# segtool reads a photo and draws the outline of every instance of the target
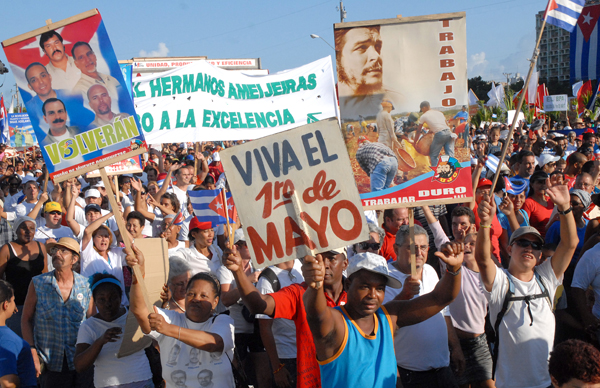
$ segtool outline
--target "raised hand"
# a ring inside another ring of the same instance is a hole
[[[318,254],[317,253],[316,257],[310,256],[305,256],[303,261],[302,268],[303,275],[306,283],[312,288],[317,290],[321,288],[323,284],[325,272],[325,269],[323,260],[322,255]]]
[[[461,266],[463,261],[464,243],[449,242],[451,243],[446,243],[441,246],[439,251],[434,254],[447,265],[449,271],[456,272]]]
[[[113,327],[106,330],[103,336],[102,336],[97,340],[103,345],[104,345],[109,342],[116,342],[120,338],[120,334],[122,334],[122,329],[119,327]]]
[[[402,289],[400,293],[396,296],[395,300],[411,300],[414,296],[419,294],[420,290],[420,281],[411,277],[407,277],[405,281]]]
[[[554,204],[558,206],[562,206],[566,208],[570,208],[570,198],[569,189],[561,174],[555,174],[546,180],[547,189],[546,192]]]
[[[129,181],[131,182],[131,187],[138,192],[142,192],[142,184],[140,180],[135,178],[133,178]]]
[[[164,332],[170,324],[167,323],[162,315],[158,313],[158,310],[156,306],[153,306],[154,310],[154,313],[149,314],[148,317],[149,322],[151,330],[163,334]]]
[[[492,220],[495,215],[496,208],[495,204],[488,194],[484,194],[483,198],[478,205],[478,213],[480,220],[480,225],[484,225],[488,226],[491,225]]]
[[[226,249],[223,254],[223,264],[227,268],[232,272],[236,272],[243,269],[241,256],[237,250],[237,248],[235,245],[229,249]]]
[[[507,216],[508,216],[514,213],[514,206],[513,201],[509,199],[507,195],[503,198],[501,205],[500,203],[499,207],[500,211]]]

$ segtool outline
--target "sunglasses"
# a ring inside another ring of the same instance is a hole
[[[542,245],[541,243],[528,240],[524,239],[519,239],[513,243],[522,248],[524,248],[530,247],[534,250],[542,250]]]
[[[378,251],[380,248],[381,244],[379,243],[374,243],[362,242],[358,244],[359,248],[363,250],[368,250],[370,249],[374,251]]]
[[[62,212],[56,211],[52,211],[48,213],[51,215],[62,215]]]

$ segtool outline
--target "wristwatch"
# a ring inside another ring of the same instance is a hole
[[[558,214],[562,215],[566,215],[572,211],[572,207],[569,207],[567,210],[563,211],[558,210]]]

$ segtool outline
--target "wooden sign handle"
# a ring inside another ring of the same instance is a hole
[[[414,223],[414,213],[413,208],[408,208],[409,212],[409,228],[410,250],[411,276],[413,279],[417,277],[416,264],[415,242]]]
[[[132,247],[128,232],[126,229],[125,223],[119,209],[115,195],[112,189],[111,182],[104,167],[100,167],[99,171],[106,189],[109,202],[112,209],[122,239],[125,246],[128,250],[132,251]],[[132,268],[132,269],[141,288],[145,303],[150,314],[153,312],[153,305],[150,301],[144,279],[138,264]]]
[[[46,165],[44,165],[44,171],[45,175],[44,179],[43,192],[46,193],[47,193],[47,189],[49,177],[49,173],[47,169]]]
[[[308,240],[309,233],[309,229],[306,223],[301,216],[301,208],[300,201],[298,197],[298,193],[295,189],[291,198],[294,209],[295,214],[297,223],[300,228],[303,232],[303,237],[305,245],[309,248],[311,256],[315,256],[315,250],[310,249],[310,244]],[[315,289],[319,289],[321,286],[320,282],[310,283],[310,286]]]

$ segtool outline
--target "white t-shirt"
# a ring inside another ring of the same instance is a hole
[[[24,201],[17,205],[16,208],[16,213],[17,217],[22,216],[28,216],[29,214],[33,209],[37,203],[37,201],[34,203],[30,203],[25,200]],[[41,209],[40,211],[38,216],[40,216],[42,212]]]
[[[296,332],[295,321],[281,318],[276,318],[273,323],[272,330],[276,346],[278,357],[282,359],[292,359],[297,357]],[[292,284],[298,284],[303,282],[304,280],[301,270],[301,263],[297,258],[294,262],[294,267],[289,271],[280,269],[275,266],[270,267],[276,274],[282,288],[286,287]],[[257,288],[261,294],[266,294],[273,293],[273,289],[271,283],[264,277],[258,280]],[[255,318],[262,319],[273,319],[270,317],[259,313]]]
[[[45,244],[49,238],[54,238],[57,242],[60,238],[64,237],[77,238],[74,235],[72,230],[68,227],[61,225],[56,229],[47,228],[46,223],[44,218],[37,222],[38,227],[34,235],[34,240]]]
[[[235,388],[235,384],[231,368],[230,359],[233,359],[234,339],[234,330],[232,318],[226,315],[217,315],[213,322],[213,317],[202,323],[194,323],[183,314],[169,310],[158,309],[159,313],[165,318],[166,322],[185,328],[213,333],[218,335],[222,338],[224,345],[224,352],[215,352],[211,353],[194,348],[174,338],[166,336],[154,331],[147,335],[158,341],[161,349],[160,353],[162,368],[162,375],[166,383],[166,388],[195,387]],[[201,385],[200,379],[205,385]]]
[[[555,318],[551,308],[545,298],[538,298],[530,301],[531,313],[533,317],[533,326],[531,320],[526,303],[522,301],[515,301],[504,316],[500,325],[499,334],[500,343],[496,373],[496,388],[512,387],[545,388],[551,385],[547,362],[554,341],[555,325]],[[507,274],[504,270],[497,269],[491,292],[483,291],[489,302],[490,317],[491,325],[495,325],[496,317],[502,308],[508,285]],[[550,300],[554,300],[556,288],[562,283],[562,277],[557,279],[552,268],[551,258],[535,268],[548,289]],[[524,282],[512,277],[515,287],[515,296],[520,296],[540,294],[541,290],[535,278],[528,282]]]
[[[235,333],[249,334],[254,332],[254,325],[246,321],[242,314],[243,304],[241,297],[237,302],[226,308],[230,313],[230,315],[234,322],[235,329]],[[231,271],[224,266],[220,266],[217,272],[217,276],[221,284],[230,284],[230,290],[237,288],[236,282]]]
[[[104,344],[99,354],[94,363],[94,384],[96,388],[107,387],[149,380],[152,376],[147,356],[143,349],[122,359],[116,357],[123,340],[122,334],[117,341]],[[114,327],[121,327],[123,333],[125,332],[125,328],[127,317],[126,313],[112,322],[107,322],[98,318],[92,317],[84,321],[80,326],[77,338],[77,344],[82,343],[92,345],[98,338],[102,337],[107,330]]]
[[[174,257],[179,257],[187,261],[192,269],[192,276],[200,272],[212,272],[213,274],[217,274],[218,268],[221,266],[222,250],[214,243],[210,245],[209,249],[212,253],[212,259],[210,259],[199,252],[195,246],[180,249],[173,254]]]
[[[174,248],[169,248],[168,251],[168,256],[170,257],[174,255],[177,251],[181,249],[185,249],[185,242],[177,240],[177,244],[179,244]]]
[[[185,218],[189,217],[190,215],[187,208],[188,197],[187,196],[187,190],[182,190],[176,186],[172,185],[167,191],[167,192],[174,193],[177,197],[178,198],[183,216]]]
[[[193,216],[188,216],[184,221],[180,230],[179,234],[178,239],[182,241],[186,241],[191,240],[191,236],[189,236],[189,225],[191,221]],[[216,236],[223,235],[224,235],[224,233],[225,225],[217,225],[214,229],[215,234]]]
[[[116,277],[119,281],[123,292],[122,299],[122,304],[127,307],[129,304],[127,297],[125,293],[123,271],[122,267],[127,265],[125,258],[126,256],[122,248],[111,248],[108,252],[108,260],[105,259],[94,249],[92,240],[90,240],[87,246],[83,249],[81,257],[81,269],[80,271],[82,276],[89,277],[97,273],[109,273]]]
[[[398,328],[394,335],[394,345],[397,363],[400,367],[413,371],[425,371],[436,368],[440,368],[449,366],[448,330],[444,316],[449,315],[446,308],[423,322],[414,325]],[[424,263],[419,293],[412,298],[429,293],[434,289],[439,280],[436,272],[430,265]],[[410,274],[405,274],[398,270],[391,262],[388,266],[391,276],[401,281],[403,285]],[[403,290],[386,287],[384,303],[391,301]]]
[[[436,133],[448,128],[444,114],[442,112],[430,109],[419,118],[419,124],[427,124],[428,129],[432,133]]]
[[[592,311],[595,317],[600,318],[600,249],[600,244],[596,244],[594,247],[585,252],[577,264],[572,283],[572,287],[576,287],[585,291],[591,286],[593,290],[595,298],[595,302]]]

